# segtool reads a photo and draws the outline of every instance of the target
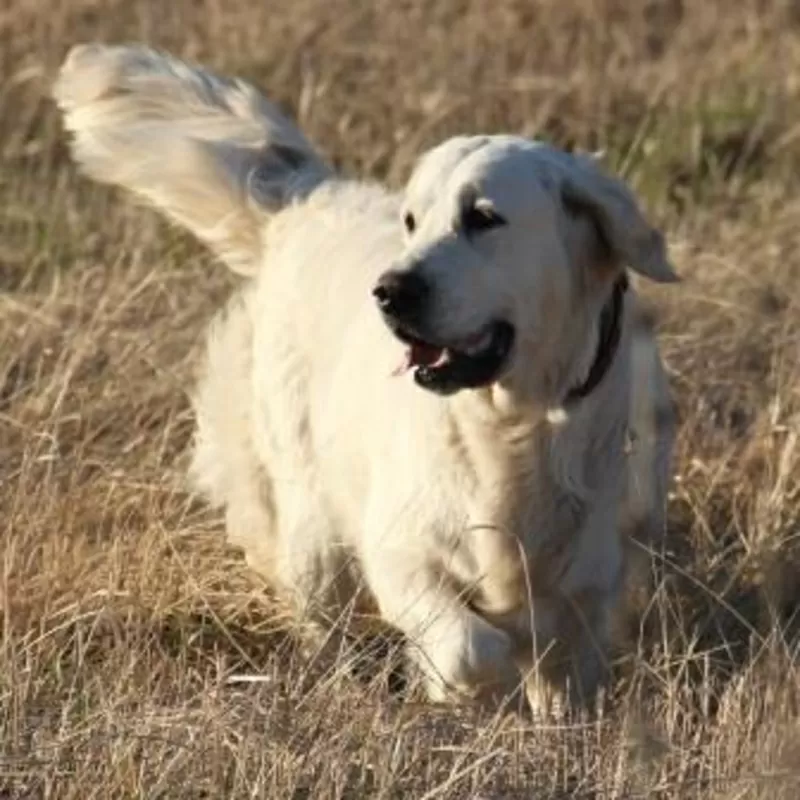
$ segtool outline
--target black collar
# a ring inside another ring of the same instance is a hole
[[[617,351],[621,335],[624,306],[624,296],[629,286],[627,275],[623,272],[613,285],[611,296],[602,309],[599,322],[599,330],[598,345],[594,360],[585,381],[569,390],[564,401],[564,405],[572,405],[588,396],[602,381],[612,364]]]

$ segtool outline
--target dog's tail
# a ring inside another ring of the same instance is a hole
[[[73,134],[72,149],[74,158],[93,179],[126,188],[193,232],[235,271],[250,276],[258,266],[264,217],[309,192],[333,174],[301,132],[256,90],[242,81],[223,78],[141,46],[78,45],[72,49],[61,68],[52,94],[64,115],[66,128]]]

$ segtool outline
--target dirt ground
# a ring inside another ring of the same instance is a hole
[[[788,0],[536,0],[225,0],[5,0],[0,12],[0,798],[534,798],[798,798],[800,790],[800,171],[800,6]],[[316,677],[296,653],[283,613],[223,543],[219,517],[187,493],[182,479],[193,428],[187,397],[206,322],[235,284],[194,242],[120,196],[79,178],[69,160],[47,86],[70,44],[83,41],[144,41],[252,80],[293,115],[340,169],[401,185],[416,154],[454,132],[509,131],[547,138],[567,148],[606,149],[610,166],[628,177],[667,234],[683,283],[645,291],[656,313],[681,423],[666,552],[653,557],[654,591],[634,593],[619,630],[612,711],[596,722],[549,727],[403,701],[390,693],[382,670],[367,686],[336,672]]]

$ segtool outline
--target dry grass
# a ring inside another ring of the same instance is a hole
[[[261,0],[17,0],[0,5],[0,588],[0,797],[539,798],[794,798],[800,796],[800,325],[800,15],[791,1],[457,0]],[[335,674],[316,682],[295,653],[279,611],[223,546],[218,519],[186,494],[181,482],[192,423],[185,394],[204,324],[232,283],[194,244],[127,202],[74,176],[46,86],[69,44],[82,39],[147,41],[253,79],[297,116],[319,145],[344,168],[401,182],[415,153],[448,134],[481,129],[539,133],[567,146],[607,148],[611,163],[632,179],[670,235],[684,284],[652,292],[682,419],[667,552],[654,560],[655,590],[635,594],[621,630],[614,710],[597,724],[549,728],[402,703],[389,695],[383,675],[366,686]],[[263,683],[230,682],[239,673],[264,675]]]

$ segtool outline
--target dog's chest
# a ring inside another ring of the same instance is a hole
[[[477,484],[465,503],[465,523],[461,529],[451,532],[452,556],[448,570],[469,595],[472,605],[482,613],[503,615],[518,611],[533,596],[549,596],[557,592],[559,581],[573,563],[586,520],[587,508],[579,499],[556,484],[542,464],[534,464],[535,468],[508,473],[482,486]]]

